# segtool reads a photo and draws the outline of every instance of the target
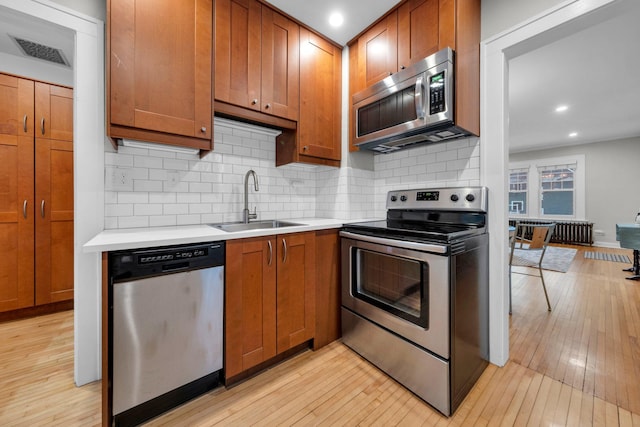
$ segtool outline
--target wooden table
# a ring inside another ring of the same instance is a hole
[[[616,240],[620,242],[620,246],[623,248],[633,249],[633,266],[622,271],[629,271],[633,273],[633,275],[626,278],[630,280],[640,280],[640,224],[634,223],[628,224],[616,224]]]

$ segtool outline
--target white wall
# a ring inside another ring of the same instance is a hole
[[[596,245],[612,247],[619,247],[615,234],[615,224],[633,222],[637,213],[640,212],[640,193],[636,187],[640,180],[640,138],[634,138],[571,146],[567,147],[510,154],[510,162],[522,162],[545,158],[579,155],[584,155],[586,164],[585,189],[585,219],[594,222],[594,230],[601,230],[603,234],[595,236]]]
[[[106,0],[50,0],[59,4],[82,13],[89,16],[96,18],[106,23]]]
[[[65,67],[47,64],[46,62],[31,59],[8,54],[0,52],[0,71],[11,74],[28,78],[71,87],[73,86],[73,70]]]
[[[481,39],[485,40],[522,22],[527,20],[556,5],[567,1],[565,0],[483,0],[481,4]]]

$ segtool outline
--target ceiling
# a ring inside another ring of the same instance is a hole
[[[509,61],[509,141],[511,153],[562,146],[605,141],[640,136],[640,38],[640,3],[636,0],[618,1],[606,10],[595,11],[596,16],[588,16],[589,25],[574,23],[579,30]],[[560,105],[565,105],[569,108],[560,114],[554,110]],[[574,132],[578,135],[573,137],[568,136]]]
[[[515,152],[640,136],[640,42],[640,25],[640,3],[636,0],[619,0],[606,13],[602,12],[579,30],[557,36],[555,41],[546,42],[540,47],[513,58],[509,62],[509,129],[510,151]],[[329,0],[322,3],[296,0],[267,0],[274,6],[340,44],[344,45],[399,2],[398,0]],[[73,65],[74,37],[69,30],[0,7],[0,52],[21,57],[27,61],[41,61],[25,57],[7,34],[13,35],[60,49]],[[343,13],[346,21],[341,28],[332,28],[328,22],[328,16],[335,10]],[[561,103],[569,108],[561,115],[554,110]],[[576,132],[578,136],[568,137],[570,132]]]
[[[265,0],[269,3],[296,19],[343,46],[380,17],[395,6],[401,0],[336,0],[314,1],[288,0]],[[340,27],[332,27],[329,23],[329,16],[334,12],[340,12],[344,17],[344,24]]]

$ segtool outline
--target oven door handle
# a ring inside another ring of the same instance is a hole
[[[446,254],[448,249],[446,246],[424,243],[413,242],[407,241],[383,238],[353,233],[345,231],[341,231],[340,236],[371,243],[385,245],[402,248],[423,251],[427,251],[442,254]]]

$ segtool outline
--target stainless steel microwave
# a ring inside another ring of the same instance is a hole
[[[395,151],[419,143],[432,143],[472,135],[454,124],[454,53],[450,48],[446,48],[388,77],[364,90],[353,95],[352,99],[355,124],[354,142],[359,148],[384,153]]]

